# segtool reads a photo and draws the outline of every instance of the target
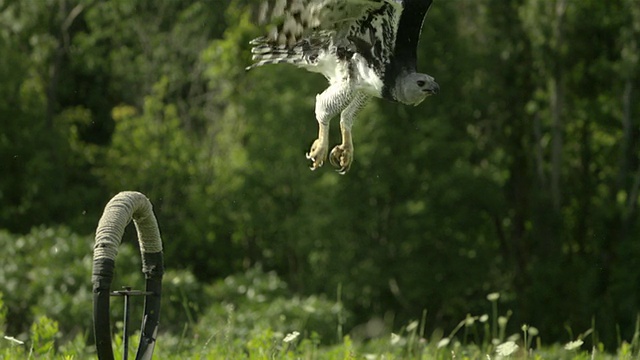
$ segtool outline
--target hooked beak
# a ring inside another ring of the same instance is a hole
[[[426,97],[433,95],[438,94],[438,93],[440,89],[439,85],[432,79],[431,80],[422,90],[422,91],[426,95],[412,105],[417,106],[426,99]]]
[[[431,80],[428,85],[423,90],[423,92],[427,93],[427,97],[429,95],[433,95],[438,94],[440,89],[439,85],[434,81],[436,80]]]

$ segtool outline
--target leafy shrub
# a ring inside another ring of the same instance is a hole
[[[66,340],[72,339],[78,334],[91,335],[92,321],[92,287],[91,283],[93,236],[84,236],[76,234],[66,227],[37,227],[25,235],[17,235],[0,230],[0,243],[4,244],[3,249],[6,256],[0,264],[0,291],[3,295],[4,313],[0,314],[0,331],[6,326],[6,335],[27,339],[31,324],[43,315],[59,323],[61,333],[65,334]],[[164,281],[161,331],[181,331],[185,323],[195,324],[198,315],[209,300],[194,276],[189,271],[168,269],[165,274]],[[125,285],[138,289],[144,289],[144,280],[141,271],[141,262],[137,245],[126,241],[119,249],[112,289],[116,290]],[[135,329],[142,313],[142,298],[132,298],[131,324]],[[118,298],[112,298],[111,305],[112,318],[114,323],[123,318],[123,308]]]
[[[265,272],[258,266],[243,273],[230,276],[205,288],[206,297],[210,300],[210,306],[198,323],[195,333],[205,338],[215,337],[222,342],[226,339],[242,339],[247,340],[263,334],[268,330],[273,330],[276,337],[283,337],[286,333],[299,332],[305,337],[313,336],[331,340],[335,338],[340,321],[348,315],[342,304],[328,300],[324,297],[315,295],[304,297],[292,294],[287,285],[275,272]]]
[[[70,339],[81,333],[89,337],[92,326],[92,287],[91,283],[93,236],[76,234],[66,227],[35,227],[27,235],[15,235],[0,230],[0,241],[6,256],[0,266],[0,290],[3,294],[7,313],[7,334],[21,338],[26,338],[30,325],[43,314],[59,323],[61,333]],[[116,265],[116,272],[113,285],[114,289],[121,285],[142,286],[141,261],[136,247],[125,244],[120,247]],[[122,309],[113,302],[112,309],[115,317],[122,316]]]
[[[163,289],[161,315],[160,331],[164,332],[168,331],[176,333],[180,333],[186,325],[196,323],[199,315],[208,304],[208,300],[203,292],[203,285],[197,281],[195,277],[191,272],[184,270],[172,270],[170,269],[165,272],[163,279]]]
[[[31,336],[33,352],[36,354],[41,355],[51,353],[55,350],[55,340],[58,335],[59,327],[57,322],[45,316],[40,316],[31,326]]]
[[[0,333],[4,333],[6,329],[5,330],[6,322],[7,310],[4,304],[3,295],[1,291],[0,293]]]

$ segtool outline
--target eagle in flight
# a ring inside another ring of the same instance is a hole
[[[417,46],[425,17],[433,0],[268,0],[263,2],[259,12],[259,23],[267,27],[267,34],[251,41],[254,62],[247,70],[264,65],[285,63],[294,65],[309,71],[323,74],[329,82],[329,87],[316,97],[315,114],[319,127],[318,137],[305,157],[311,161],[311,169],[315,170],[323,165],[328,155],[331,163],[342,174],[346,173],[352,164],[354,151],[351,131],[356,115],[372,96],[411,105],[419,105],[427,96],[438,93],[439,87],[432,76],[417,72]],[[342,142],[329,153],[329,130],[330,120],[339,113]]]

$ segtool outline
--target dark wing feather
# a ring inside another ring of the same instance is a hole
[[[356,21],[363,18],[368,13],[391,3],[387,0],[269,0],[263,2],[259,12],[259,24],[268,26],[269,31],[265,39],[270,43],[274,44],[292,46],[311,34],[320,31],[328,31],[335,32],[335,38],[348,37]],[[392,4],[398,1],[392,0]]]
[[[385,86],[383,89],[383,97],[389,99],[393,99],[391,92],[394,87],[399,76],[404,73],[411,73],[417,71],[417,48],[426,14],[431,6],[433,0],[402,0],[401,3],[403,8],[399,20],[396,36],[395,45],[390,60],[385,66],[383,82]]]
[[[431,6],[433,0],[402,0],[403,9],[399,21],[396,37],[393,60],[396,64],[394,66],[414,71],[416,70],[417,54],[417,48],[425,18],[428,11]]]
[[[262,44],[274,50],[269,56],[268,62],[273,63],[272,58],[283,59],[282,51],[301,47],[305,41],[314,41],[320,33],[324,39],[328,35],[332,40],[332,45],[347,56],[356,52],[362,55],[373,68],[384,78],[383,82],[390,88],[401,72],[415,72],[416,68],[417,47],[425,17],[433,0],[264,0],[259,13],[259,23],[268,27],[267,35],[257,39],[254,45]],[[256,60],[263,60],[268,57],[259,55]],[[294,58],[287,53],[289,61]],[[254,48],[254,52],[262,49]]]

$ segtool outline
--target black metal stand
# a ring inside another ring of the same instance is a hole
[[[92,272],[94,333],[97,356],[99,360],[113,360],[114,356],[111,341],[110,296],[124,296],[123,359],[128,359],[130,302],[129,296],[144,296],[144,311],[142,321],[140,341],[136,354],[135,360],[151,360],[157,340],[160,311],[164,265],[161,240],[158,225],[149,200],[142,194],[138,192],[124,191],[113,197],[106,206],[96,230],[96,242],[94,248],[93,268]],[[121,245],[124,229],[130,221],[134,221],[139,239],[143,273],[146,280],[145,291],[133,290],[129,287],[111,292],[111,285],[114,275],[117,249]]]
[[[123,339],[123,360],[128,360],[129,334],[129,329],[128,331],[129,323],[130,311],[129,296],[142,296],[153,295],[153,292],[136,290],[132,290],[132,287],[124,286],[123,290],[115,291],[111,291],[110,296],[124,296],[124,308]]]

